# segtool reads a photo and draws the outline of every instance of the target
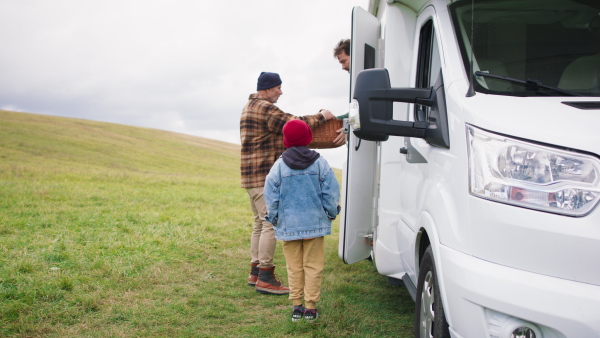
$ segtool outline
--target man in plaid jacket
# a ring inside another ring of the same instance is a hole
[[[285,287],[274,274],[273,258],[276,245],[276,241],[272,224],[265,220],[266,208],[263,195],[263,190],[266,177],[274,163],[286,149],[283,144],[282,129],[286,122],[293,119],[300,119],[313,127],[335,117],[329,110],[322,110],[317,114],[298,117],[284,112],[274,105],[282,94],[281,86],[282,82],[278,73],[262,72],[258,78],[257,87],[257,93],[250,95],[248,102],[242,111],[240,123],[241,149],[241,187],[247,189],[254,217],[254,224],[251,239],[251,271],[248,280],[248,285],[255,287],[257,292],[278,295],[289,294],[289,288]]]

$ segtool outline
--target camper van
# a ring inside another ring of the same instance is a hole
[[[367,9],[355,7],[352,13],[350,111],[348,122],[347,160],[343,172],[339,256],[347,265],[370,258],[380,274],[407,288],[415,301],[415,337],[525,337],[529,338],[600,337],[600,94],[600,0],[371,0]]]

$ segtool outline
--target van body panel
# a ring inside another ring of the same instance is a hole
[[[600,250],[597,245],[600,240],[600,212],[596,210],[586,217],[576,218],[531,210],[471,197],[469,199],[474,248],[473,255],[485,260],[514,268],[554,277],[596,285],[600,285],[600,275],[592,262],[600,262]]]
[[[463,337],[498,337],[490,332],[499,321],[495,318],[505,314],[537,324],[544,337],[597,337],[600,332],[600,324],[597,307],[600,302],[600,294],[597,286],[529,272],[497,264],[468,255],[444,246],[439,246],[440,265],[444,267],[442,279],[446,282],[445,288],[448,299],[445,308],[446,312],[459,314],[452,317],[452,327]]]
[[[516,97],[493,95],[479,93],[473,97],[464,100],[465,112],[465,122],[487,130],[514,137],[576,150],[600,154],[600,135],[597,131],[600,124],[600,110],[587,110],[575,108],[562,103],[567,102],[590,101],[590,98],[548,97]],[[573,135],[586,135],[581,137],[573,137]]]

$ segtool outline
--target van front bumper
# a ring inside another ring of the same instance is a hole
[[[451,332],[454,337],[508,337],[502,327],[516,322],[529,323],[544,337],[558,338],[563,337],[600,337],[600,286],[588,284],[537,274],[492,263],[441,245],[436,257],[440,282],[442,288],[445,311],[451,326]],[[598,269],[598,262],[590,262],[590,269]]]

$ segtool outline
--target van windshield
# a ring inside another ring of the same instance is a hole
[[[600,0],[476,0],[472,12],[472,0],[460,0],[449,5],[454,27],[461,50],[463,62],[468,73],[473,53],[474,87],[476,91],[489,94],[519,96],[600,96]],[[471,27],[473,27],[473,47],[471,51]]]

